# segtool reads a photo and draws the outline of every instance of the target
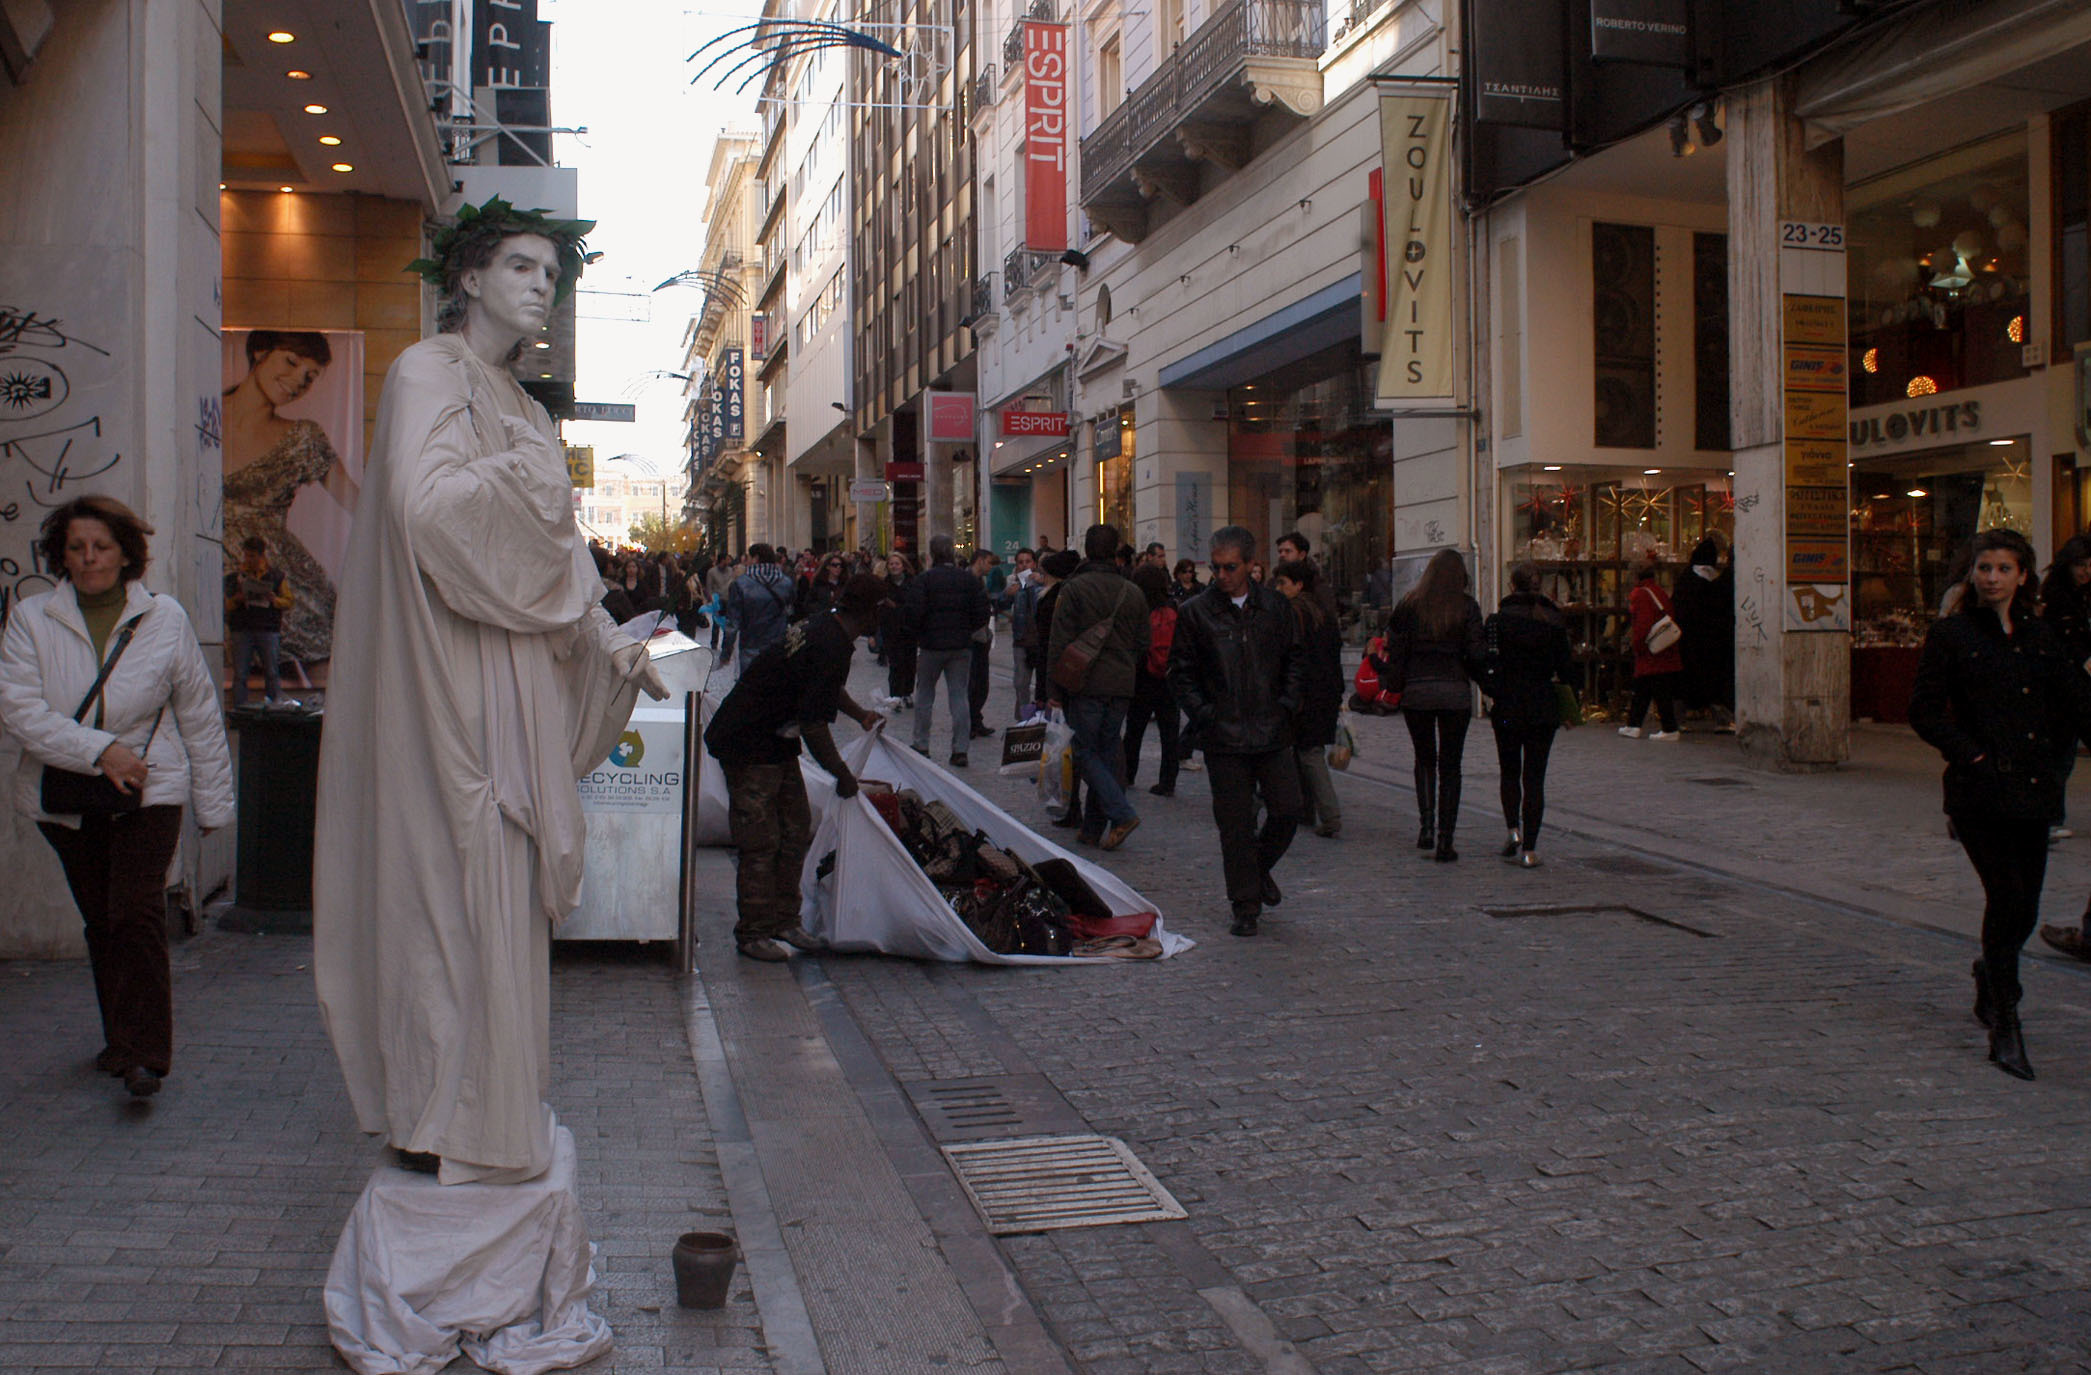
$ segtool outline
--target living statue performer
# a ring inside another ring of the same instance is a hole
[[[321,1008],[362,1129],[384,1134],[407,1168],[436,1172],[442,1184],[519,1182],[540,1176],[553,1161],[553,1120],[547,1104],[550,930],[578,905],[586,833],[575,781],[610,751],[641,688],[657,699],[667,694],[642,645],[622,634],[598,605],[602,583],[574,522],[569,477],[547,413],[521,389],[508,367],[580,274],[587,222],[555,222],[495,198],[435,233],[435,256],[409,266],[443,288],[439,335],[406,349],[388,372],[340,589],[319,781],[314,884],[315,966]]]

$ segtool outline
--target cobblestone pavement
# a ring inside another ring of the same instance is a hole
[[[1989,1066],[1969,1006],[1969,941],[1901,910],[1872,915],[1840,899],[1865,882],[1878,908],[1914,884],[1940,912],[1972,903],[1975,886],[1939,824],[1932,766],[1895,731],[1861,732],[1860,766],[1841,776],[1787,779],[1747,773],[1724,736],[1665,746],[1591,729],[1563,739],[1545,868],[1524,872],[1497,862],[1492,747],[1484,724],[1473,734],[1461,862],[1439,866],[1416,850],[1400,723],[1372,721],[1365,762],[1401,786],[1346,779],[1341,840],[1302,835],[1277,875],[1287,895],[1255,941],[1228,937],[1204,773],[1185,773],[1175,800],[1135,795],[1146,824],[1108,862],[1202,944],[1173,962],[1058,971],[940,968],[829,956],[820,962],[894,1075],[907,1084],[1040,1072],[1094,1130],[1123,1137],[1190,1211],[1188,1221],[1013,1237],[1002,1244],[1031,1297],[1080,1367],[1104,1375],[1137,1371],[1990,1371],[2091,1369],[2091,1187],[2079,1166],[2091,1117],[2091,1073],[2077,1056],[2091,1015],[2091,984],[2077,966],[2034,962],[2026,1007],[2037,1084],[2019,1084]],[[1036,815],[1021,783],[975,767],[969,780],[1022,815]],[[1270,1350],[1220,1297],[1232,1287],[1291,1347]],[[2081,898],[2065,843],[2058,905]]]
[[[0,1035],[11,1049],[0,1063],[0,1370],[343,1369],[327,1340],[319,1294],[339,1227],[381,1152],[356,1130],[312,994],[309,938],[210,933],[176,946],[176,1071],[159,1097],[137,1105],[90,1065],[100,1041],[89,974],[83,961],[0,963]],[[709,1372],[769,1370],[745,1277],[719,1315],[677,1309],[665,1253],[680,1231],[725,1223],[728,1211],[684,1032],[683,997],[659,948],[560,947],[553,964],[554,1104],[577,1141],[580,1192],[599,1251],[596,1305],[616,1330],[617,1349],[592,1370]]]

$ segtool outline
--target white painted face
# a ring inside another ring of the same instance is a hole
[[[460,284],[467,298],[466,327],[471,333],[519,339],[539,332],[549,319],[560,274],[558,252],[550,240],[538,235],[519,234],[501,240],[487,266],[462,273]]]

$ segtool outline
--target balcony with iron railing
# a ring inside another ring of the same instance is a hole
[[[1057,284],[1055,269],[1060,256],[1050,252],[1019,247],[1006,254],[1003,265],[1003,300],[1013,300],[1021,295]]]
[[[1003,63],[1005,72],[1013,76],[1020,75],[1024,67],[1024,24],[1026,20],[1052,21],[1055,17],[1054,0],[1033,0],[1027,9],[1019,14],[1005,40],[1003,50]]]
[[[1193,33],[1082,142],[1082,206],[1090,219],[1127,242],[1138,243],[1148,233],[1150,204],[1159,196],[1184,206],[1199,198],[1207,166],[1226,174],[1239,169],[1287,128],[1320,111],[1323,95],[1318,61],[1326,33],[1323,0],[1231,0]]]
[[[996,103],[999,94],[998,75],[994,64],[986,63],[976,78],[973,85],[972,112],[976,115],[989,109]]]

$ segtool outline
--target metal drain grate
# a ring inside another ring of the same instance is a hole
[[[941,1150],[993,1235],[1185,1218],[1186,1212],[1120,1140],[1096,1135],[1080,1135],[944,1145]]]
[[[933,1131],[938,1138],[979,1134],[1018,1124],[1023,1117],[998,1084],[976,1084],[956,1086],[930,1085],[916,1100],[924,1114],[939,1119]]]
[[[925,1125],[937,1142],[957,1142],[991,1138],[1033,1137],[1050,1133],[1077,1133],[1087,1130],[1087,1123],[1069,1107],[1049,1081],[1036,1073],[909,1083],[905,1089]]]
[[[1574,862],[1584,867],[1602,872],[1635,876],[1659,876],[1672,874],[1677,871],[1669,867],[1632,856],[1618,855],[1600,855],[1587,857]]]
[[[1690,783],[1716,787],[1744,787],[1749,786],[1744,779],[1726,776],[1689,776],[1684,780]]]
[[[1570,917],[1622,915],[1703,938],[1718,938],[1718,934],[1627,906],[1616,904],[1560,904],[1535,906],[1480,909],[1486,914],[1497,919],[1510,919],[1544,917]]]

